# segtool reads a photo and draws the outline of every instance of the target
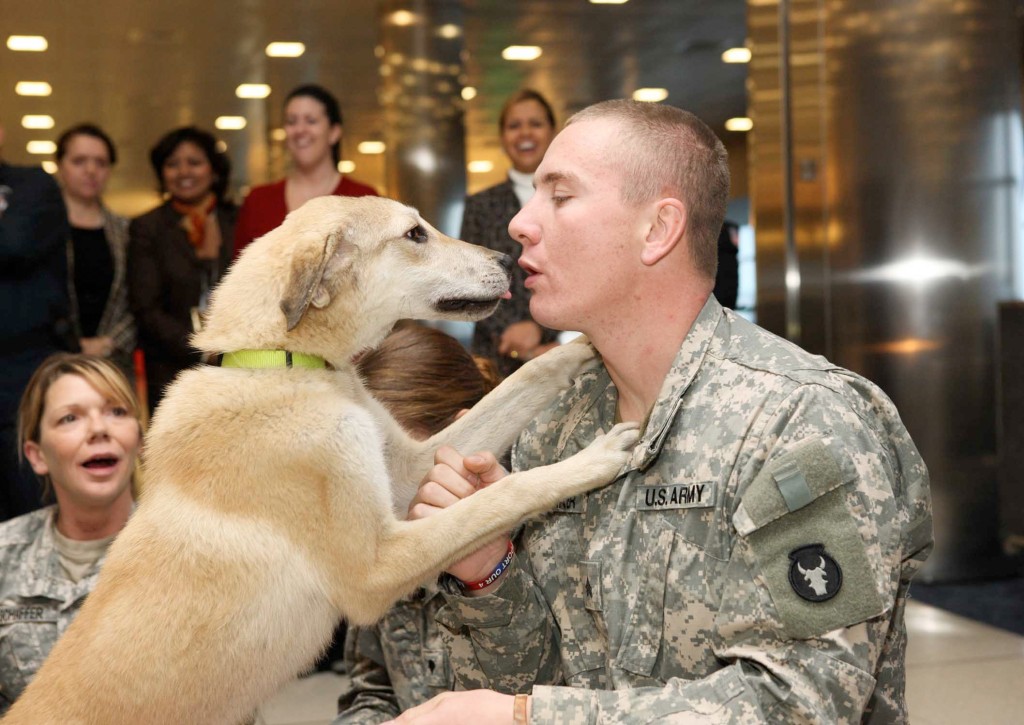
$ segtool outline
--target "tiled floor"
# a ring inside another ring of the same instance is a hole
[[[907,662],[907,691],[912,725],[1016,725],[1024,722],[1024,637],[980,624],[916,602],[911,602],[907,612],[907,622],[910,638]],[[345,678],[329,673],[320,673],[292,683],[262,708],[259,725],[323,725],[333,719],[337,698]]]

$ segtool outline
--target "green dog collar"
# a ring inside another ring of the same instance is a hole
[[[223,354],[220,367],[259,369],[257,368],[269,368],[296,367],[310,369],[325,369],[327,365],[325,359],[318,356],[281,350],[243,350]]]

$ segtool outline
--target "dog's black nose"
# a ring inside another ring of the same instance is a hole
[[[503,254],[498,260],[498,262],[505,271],[510,273],[514,267],[515,261],[512,256],[508,254]]]

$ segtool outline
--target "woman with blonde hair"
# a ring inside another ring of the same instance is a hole
[[[0,524],[0,715],[20,695],[94,587],[109,544],[126,523],[134,507],[132,484],[142,437],[140,407],[128,380],[110,360],[88,355],[61,353],[48,357],[33,374],[22,396],[18,412],[18,447],[40,479],[45,498],[54,501],[50,506]]]

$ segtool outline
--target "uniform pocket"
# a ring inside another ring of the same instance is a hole
[[[860,531],[847,497],[857,477],[849,458],[817,439],[799,444],[764,468],[746,490],[733,518],[736,529],[745,540],[766,583],[777,612],[787,633],[795,639],[807,639],[878,616],[888,609],[879,592],[866,549],[865,532]]]

